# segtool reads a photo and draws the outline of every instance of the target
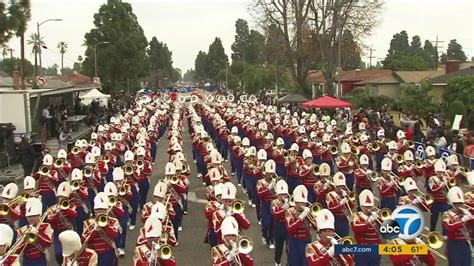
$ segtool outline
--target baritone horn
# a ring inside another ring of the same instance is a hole
[[[245,254],[249,254],[253,249],[253,242],[251,238],[247,236],[240,236],[237,243],[238,251],[240,253]]]
[[[244,212],[244,205],[243,201],[239,199],[234,199],[231,204],[231,208],[234,213],[239,213],[239,214]]]

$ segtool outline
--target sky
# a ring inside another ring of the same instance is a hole
[[[250,0],[129,0],[148,41],[154,36],[160,41],[167,44],[173,54],[174,67],[180,68],[184,74],[187,69],[194,68],[194,60],[199,50],[207,51],[210,43],[217,37],[221,37],[226,53],[230,57],[235,31],[235,21],[240,18],[247,20],[251,29],[257,27],[249,9]],[[438,35],[440,50],[445,51],[450,39],[457,39],[468,57],[474,56],[474,0],[385,0],[385,4],[380,16],[380,22],[371,35],[363,40],[365,47],[374,49],[372,63],[382,60],[385,56],[391,39],[395,33],[406,30],[410,39],[414,35],[419,35],[423,43],[426,39],[434,41]],[[59,18],[63,21],[43,23],[40,28],[40,32],[49,50],[43,50],[43,66],[60,65],[61,56],[56,47],[58,42],[65,41],[69,47],[64,57],[64,65],[71,67],[79,55],[85,56],[84,36],[93,26],[93,16],[107,0],[32,0],[32,17],[29,23],[26,37],[36,31],[36,24],[52,18]],[[8,44],[14,51],[14,56],[19,57],[20,51],[19,39],[14,38]],[[27,59],[34,63],[34,56],[31,52],[31,46],[27,46],[26,55]],[[362,59],[368,63],[369,53],[366,48]]]

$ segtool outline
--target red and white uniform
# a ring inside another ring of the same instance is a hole
[[[351,222],[351,226],[357,243],[362,244],[380,244],[381,242],[379,237],[379,233],[378,228],[375,228],[373,224],[369,223],[369,216],[362,212],[357,212]]]
[[[23,244],[20,250],[24,248],[23,255],[27,258],[32,260],[37,259],[41,257],[45,254],[47,248],[50,247],[53,242],[53,229],[49,223],[43,223],[38,227],[38,231],[36,235],[38,238],[38,242],[31,244]],[[26,225],[18,229],[17,232],[18,235],[24,235],[30,227],[30,225]]]
[[[172,223],[170,222],[169,221],[167,225],[164,225],[165,221],[163,221],[163,234],[165,233],[167,234],[167,238],[166,243],[171,246],[176,246],[177,240],[174,231]],[[137,245],[141,245],[147,243],[147,239],[145,235],[145,227],[141,227],[143,228],[140,228],[139,235],[137,239]]]
[[[435,257],[428,248],[428,253],[425,255],[390,255],[390,258],[394,266],[408,266],[421,265],[432,266],[436,265],[436,261]],[[394,244],[411,244],[399,239],[395,239],[393,240]],[[417,239],[417,244],[426,244],[423,242],[419,239]]]
[[[353,257],[350,255],[335,255],[332,257],[329,255],[328,250],[332,245],[332,243],[323,243],[319,241],[316,241],[311,243],[306,246],[306,258],[309,266],[316,266],[339,265],[350,266],[354,265]]]
[[[223,243],[223,241],[221,231],[221,224],[226,215],[224,211],[220,209],[216,211],[215,211],[212,218],[213,226],[213,228],[216,233],[218,243]],[[238,221],[239,229],[246,230],[250,227],[250,222],[245,215],[246,214],[240,213],[233,213],[232,216],[236,219],[237,223]]]
[[[117,219],[109,216],[108,219],[108,224],[104,227],[98,230],[94,230],[95,224],[96,224],[94,219],[90,219],[84,222],[84,231],[82,235],[83,240],[89,237],[88,247],[96,251],[99,256],[107,252],[112,249],[115,249],[115,245],[114,241],[119,235],[119,229],[120,225]]]
[[[97,253],[94,250],[87,248],[74,260],[78,263],[78,266],[93,266],[98,265],[98,257]],[[74,258],[68,257],[64,257],[64,265],[71,265],[68,263],[72,263],[72,261],[70,261]]]
[[[49,193],[55,193],[56,189],[57,186],[59,182],[58,175],[55,169],[50,170],[50,171],[48,175],[43,175],[38,171],[31,176],[37,180],[37,184],[40,194],[43,195]]]
[[[212,248],[211,252],[212,264],[214,266],[228,266],[237,265],[236,263],[236,259],[230,261],[227,259],[227,255],[230,251],[228,247],[224,244],[220,244]],[[252,258],[251,258],[249,254],[245,254],[239,253],[237,255],[239,260],[240,260],[242,266],[253,266],[254,262]]]
[[[147,243],[140,245],[136,246],[135,249],[135,254],[133,258],[134,262],[134,266],[144,266],[155,265],[154,263],[156,263],[156,265],[166,266],[174,266],[177,264],[173,256],[172,258],[165,260],[160,258],[156,258],[156,260],[150,260],[150,257],[152,257],[152,253],[156,253],[156,251],[153,251],[152,247]]]
[[[298,216],[302,213],[293,207],[292,207],[287,210],[286,209],[285,216],[286,225],[288,232],[288,234],[299,240],[311,240],[310,228],[307,224],[307,219],[301,220]],[[316,229],[316,225],[313,225],[311,222],[311,226],[315,229]]]

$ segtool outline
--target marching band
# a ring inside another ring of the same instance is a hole
[[[0,265],[47,265],[51,262],[47,251],[53,246],[55,259],[58,265],[118,265],[120,257],[126,256],[127,242],[134,245],[133,265],[177,265],[174,248],[182,243],[179,239],[188,210],[189,188],[194,176],[203,185],[207,201],[203,212],[208,224],[204,242],[210,244],[210,265],[255,265],[251,253],[256,243],[244,233],[252,226],[260,226],[262,245],[271,250],[275,265],[284,265],[286,252],[288,265],[382,265],[381,256],[377,254],[335,254],[335,244],[382,244],[379,228],[397,206],[414,205],[431,217],[425,234],[417,238],[391,240],[386,243],[406,244],[423,243],[431,247],[427,255],[389,256],[393,265],[435,265],[438,259],[447,259],[450,265],[472,265],[472,248],[474,232],[474,172],[461,167],[456,154],[444,159],[436,159],[436,150],[429,145],[425,150],[426,158],[420,160],[414,156],[414,144],[399,130],[395,140],[388,140],[382,128],[370,132],[363,122],[347,128],[339,128],[336,121],[326,120],[314,114],[300,113],[259,103],[255,97],[236,99],[208,94],[202,99],[194,93],[189,104],[183,100],[173,101],[166,96],[140,94],[133,107],[112,117],[109,124],[99,125],[88,141],[84,139],[76,141],[70,151],[59,150],[56,157],[46,153],[37,172],[24,178],[22,193],[15,183],[7,184],[0,193]],[[198,172],[193,173],[185,155],[183,131],[185,117],[191,138],[192,154]],[[159,168],[164,169],[164,176],[157,179],[153,175],[153,167],[157,158],[166,160]],[[168,139],[167,155],[157,154],[157,143],[164,137]],[[255,211],[257,219],[253,224],[247,216],[247,207]],[[127,238],[127,231],[138,231],[138,240]],[[246,195],[246,199],[238,198],[238,187]],[[446,255],[438,251],[444,244],[446,248]],[[228,160],[230,171],[225,170]],[[437,232],[440,225],[443,233]]]

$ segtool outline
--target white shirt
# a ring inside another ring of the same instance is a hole
[[[45,118],[50,119],[51,117],[48,109],[46,108],[42,110],[42,116]]]

